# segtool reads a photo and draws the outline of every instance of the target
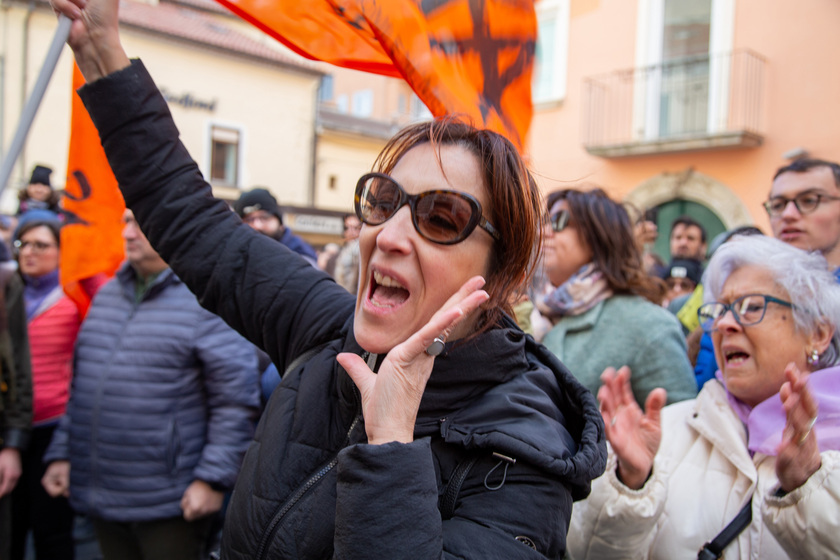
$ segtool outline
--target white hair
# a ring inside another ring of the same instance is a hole
[[[738,235],[722,245],[713,255],[703,276],[705,302],[716,301],[730,275],[743,266],[755,266],[769,271],[778,286],[786,291],[793,306],[792,310],[796,328],[811,334],[823,322],[829,323],[835,330],[830,345],[820,358],[819,367],[835,366],[840,359],[840,287],[826,260],[820,253],[804,251],[774,238],[761,235],[742,236]]]

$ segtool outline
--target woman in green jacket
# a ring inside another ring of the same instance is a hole
[[[546,278],[551,284],[548,291],[535,298],[540,314],[552,323],[542,340],[543,344],[555,353],[577,378],[596,395],[600,384],[600,374],[608,367],[630,366],[632,373],[632,393],[641,405],[649,392],[656,387],[666,387],[670,403],[692,398],[697,394],[694,375],[686,353],[686,346],[679,323],[673,315],[658,305],[663,293],[661,285],[644,271],[641,252],[634,239],[631,220],[625,208],[613,200],[601,189],[582,191],[569,189],[550,193],[547,202],[550,226],[544,234],[543,262]]]

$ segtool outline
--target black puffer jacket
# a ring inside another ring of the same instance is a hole
[[[286,375],[270,400],[244,462],[228,514],[223,544],[223,559],[294,558],[562,558],[572,501],[588,494],[590,480],[603,472],[606,456],[602,425],[595,400],[554,357],[508,321],[467,344],[449,346],[437,359],[419,411],[414,443],[367,446],[357,389],[335,359],[339,350],[365,354],[353,338],[354,297],[299,257],[241,223],[211,192],[179,140],[165,104],[139,61],[80,90],[97,127],[128,204],[155,247],[204,304],[269,353],[282,372],[297,355],[326,342],[316,355]]]

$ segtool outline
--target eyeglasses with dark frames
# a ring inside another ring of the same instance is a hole
[[[812,191],[807,191],[799,194],[792,198],[780,196],[774,197],[763,203],[764,208],[771,217],[775,217],[780,216],[791,202],[801,214],[806,214],[814,212],[820,205],[824,201],[835,201],[840,200],[840,197]]]
[[[548,221],[553,231],[558,233],[564,230],[569,225],[570,217],[570,212],[566,209],[561,209],[548,217]]]
[[[716,330],[718,321],[725,315],[727,311],[732,311],[735,320],[742,326],[750,326],[760,323],[764,318],[768,304],[772,303],[794,309],[793,303],[769,295],[761,294],[749,294],[740,297],[728,304],[713,302],[701,305],[698,310],[698,317],[702,328],[708,333]]]
[[[465,193],[452,190],[432,190],[413,195],[408,194],[394,179],[384,173],[369,173],[361,177],[357,184],[355,196],[355,208],[358,218],[367,225],[375,226],[384,223],[397,213],[406,204],[410,206],[412,220],[415,230],[425,239],[438,244],[449,245],[459,243],[468,237],[477,226],[483,229],[495,239],[500,239],[500,233],[483,217],[481,204],[473,197]]]

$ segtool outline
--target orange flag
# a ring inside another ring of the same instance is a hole
[[[531,83],[537,28],[534,0],[218,0],[221,4],[303,56],[348,68],[405,79],[434,115],[457,113],[469,116],[475,125],[492,129],[505,135],[521,149],[532,118]]]
[[[83,104],[74,91],[84,84],[84,79],[74,63],[71,128],[66,191],[63,201],[65,224],[61,231],[61,251],[60,274],[65,293],[77,304],[83,316],[87,312],[94,290],[101,282],[97,278],[113,275],[124,258],[121,221],[125,205],[100,143],[98,134]]]

